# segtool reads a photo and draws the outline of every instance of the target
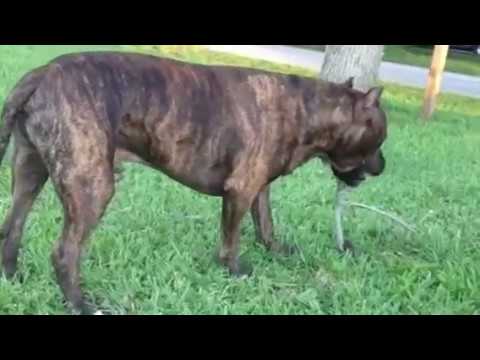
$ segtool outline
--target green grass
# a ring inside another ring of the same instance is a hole
[[[412,45],[386,45],[384,61],[388,61],[403,64],[430,68],[431,63],[433,47],[423,47]],[[454,51],[450,51],[447,59],[446,70],[451,72],[460,73],[468,75],[480,76],[480,56],[471,54]]]
[[[419,228],[416,235],[406,233],[401,228],[370,213],[358,212],[348,218],[348,233],[362,252],[357,259],[340,256],[335,249],[331,234],[333,211],[334,183],[327,169],[315,161],[274,184],[272,198],[277,233],[284,240],[298,244],[303,252],[289,259],[273,258],[254,242],[254,233],[250,218],[246,218],[242,230],[242,248],[255,268],[255,275],[246,281],[232,280],[211,261],[219,234],[220,200],[194,193],[157,172],[134,165],[129,166],[105,217],[91,239],[83,266],[86,289],[100,305],[116,314],[480,314],[480,220],[478,213],[480,194],[478,147],[480,140],[480,106],[478,101],[460,97],[442,96],[439,110],[428,125],[418,120],[422,91],[387,85],[384,105],[389,113],[390,136],[385,148],[388,167],[385,175],[366,184],[354,194],[355,199],[398,213]],[[54,281],[50,260],[50,251],[61,227],[61,207],[49,184],[35,205],[24,234],[24,247],[20,267],[25,278],[23,285],[0,280],[0,314],[64,314],[61,294]],[[66,46],[62,48],[13,46],[0,46],[0,104],[5,99],[6,92],[25,71],[60,53],[79,49]],[[179,48],[162,47],[161,54],[201,62],[227,62],[247,61],[192,48],[184,54]],[[10,171],[4,163],[0,170],[0,212],[2,219],[10,203]],[[282,68],[285,72],[303,70]],[[258,65],[250,60],[249,67]],[[271,66],[262,62],[261,67]]]

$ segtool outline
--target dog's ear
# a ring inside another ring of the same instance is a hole
[[[367,92],[364,98],[364,107],[367,108],[378,107],[380,102],[381,97],[383,93],[384,89],[383,87],[374,87]]]
[[[354,77],[351,77],[342,85],[350,89],[353,89],[354,85]]]

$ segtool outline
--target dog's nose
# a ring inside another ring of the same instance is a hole
[[[375,172],[374,176],[379,176],[385,171],[386,165],[386,161],[382,155],[380,158],[379,162],[379,166],[378,171]]]
[[[380,176],[385,170],[386,165],[386,161],[382,153],[380,153],[376,159],[372,161],[367,161],[367,162],[364,168],[367,173],[372,176]]]

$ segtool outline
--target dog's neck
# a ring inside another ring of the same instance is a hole
[[[320,158],[325,161],[329,158],[326,154],[330,148],[335,145],[335,127],[338,126],[338,111],[351,112],[352,105],[351,101],[353,92],[349,92],[343,86],[319,80],[304,78],[296,78],[291,86],[296,90],[290,92],[295,99],[296,109],[290,109],[290,115],[284,118],[293,125],[288,127],[289,131],[293,131],[289,136],[294,136],[296,145],[291,148],[290,157],[284,173],[289,173],[314,158]]]

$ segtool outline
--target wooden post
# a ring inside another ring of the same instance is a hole
[[[446,63],[448,53],[449,49],[449,45],[435,45],[430,72],[429,72],[427,84],[424,101],[423,113],[422,115],[425,120],[427,120],[433,115],[435,108],[438,95],[440,93],[441,87],[442,78]]]

